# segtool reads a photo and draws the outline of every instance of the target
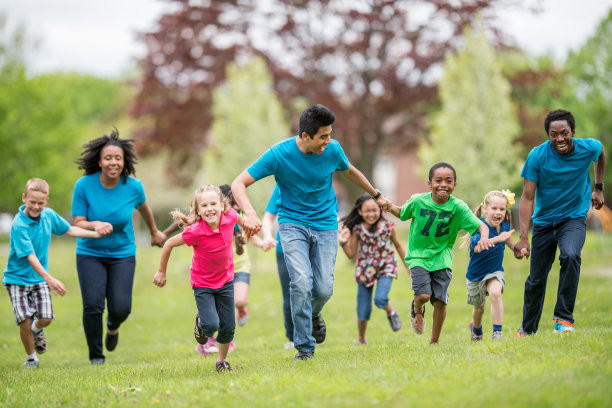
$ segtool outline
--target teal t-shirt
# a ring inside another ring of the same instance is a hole
[[[557,153],[548,141],[532,149],[527,158],[520,176],[536,184],[535,201],[535,207],[532,219],[534,224],[541,225],[550,225],[555,221],[567,218],[586,218],[591,202],[591,182],[589,172],[592,162],[599,160],[602,150],[602,143],[595,139],[583,139],[573,138],[574,149],[571,153],[564,155]]]
[[[21,205],[11,225],[9,257],[2,281],[3,284],[32,285],[44,282],[43,278],[32,268],[27,258],[31,254],[35,254],[44,269],[48,272],[48,250],[52,234],[63,235],[69,230],[70,224],[49,207],[44,208],[38,221],[29,217],[24,213],[25,205]]]
[[[296,136],[282,141],[272,146],[246,170],[256,181],[273,174],[280,190],[280,198],[277,202],[279,223],[294,223],[321,231],[337,229],[337,201],[332,182],[334,172],[348,170],[350,164],[340,145],[336,140],[332,140],[321,154],[305,154],[297,146]]]
[[[418,266],[430,271],[440,270],[445,268],[452,269],[452,249],[459,231],[463,229],[473,235],[482,222],[474,215],[465,202],[450,195],[448,202],[442,205],[436,204],[431,197],[431,193],[414,194],[402,207],[399,218],[403,221],[412,219],[409,234],[409,242],[406,254],[405,260],[409,268]]]
[[[100,221],[110,223],[113,227],[113,233],[97,239],[91,238],[78,238],[76,250],[77,255],[86,255],[100,257],[123,258],[135,255],[136,249],[134,232],[132,220],[134,210],[146,201],[145,193],[141,181],[129,176],[125,184],[122,178],[118,185],[110,189],[103,186],[100,180],[100,171],[80,178],[76,183],[73,191],[72,206],[72,217],[81,216],[86,217],[88,221]]]

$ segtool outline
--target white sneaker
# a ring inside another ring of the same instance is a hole
[[[202,350],[207,353],[218,353],[218,349],[216,346],[216,338],[211,336],[210,338],[209,336],[207,343],[203,344]]]
[[[284,344],[284,350],[290,350],[294,349],[294,342],[290,341],[289,341]]]

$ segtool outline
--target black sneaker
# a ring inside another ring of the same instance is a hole
[[[394,332],[398,332],[402,327],[402,323],[400,319],[399,315],[397,311],[394,311],[391,315],[387,315],[387,317],[389,321],[391,327]]]
[[[216,369],[218,373],[220,373],[224,371],[227,371],[232,372],[233,370],[229,362],[227,361],[222,361],[220,362],[216,362]]]
[[[312,352],[298,351],[296,355],[294,356],[293,361],[302,360],[306,360],[310,359],[314,357],[314,352]]]
[[[111,334],[107,332],[105,339],[105,343],[106,349],[110,352],[111,352],[117,347],[119,334],[118,335],[118,331],[116,334]]]
[[[320,312],[317,316],[312,318],[312,336],[314,337],[317,344],[320,344],[324,342],[326,338],[326,327],[325,322]]]
[[[208,340],[208,337],[204,332],[199,326],[200,318],[199,320],[199,315],[196,315],[195,325],[194,330],[194,336],[197,342],[202,345],[206,344]]]

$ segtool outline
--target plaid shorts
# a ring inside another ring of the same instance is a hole
[[[51,300],[50,291],[47,283],[43,282],[35,285],[22,285],[6,284],[4,285],[8,292],[12,303],[14,316],[15,320],[18,325],[25,320],[35,315],[39,318],[45,318],[54,319],[53,310]]]

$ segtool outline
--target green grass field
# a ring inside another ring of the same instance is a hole
[[[187,276],[192,251],[185,246],[174,250],[170,263],[167,288],[159,289],[151,283],[159,259],[160,249],[139,246],[132,316],[121,326],[119,347],[112,353],[107,353],[105,366],[90,366],[81,321],[82,308],[75,265],[74,244],[69,238],[54,239],[51,248],[51,273],[66,283],[67,296],[53,298],[56,319],[46,331],[48,352],[40,356],[40,370],[22,370],[24,353],[6,293],[0,296],[0,406],[152,406],[282,407],[431,406],[470,407],[490,406],[505,407],[612,407],[612,236],[589,232],[583,255],[583,267],[576,308],[576,332],[562,335],[552,333],[552,317],[558,277],[558,261],[550,275],[547,296],[539,334],[525,339],[515,339],[512,334],[520,324],[523,285],[528,271],[528,262],[515,260],[507,250],[504,329],[505,339],[494,342],[490,339],[491,325],[488,310],[484,318],[485,340],[475,344],[469,342],[468,324],[471,318],[471,307],[466,304],[465,273],[468,258],[464,250],[455,250],[455,266],[447,317],[439,346],[428,346],[432,308],[428,306],[426,335],[416,336],[410,328],[409,311],[412,295],[409,278],[404,271],[391,290],[391,301],[399,311],[405,326],[398,334],[391,331],[384,312],[375,309],[367,333],[368,345],[356,346],[356,289],[349,260],[340,252],[335,273],[334,295],[323,311],[328,330],[326,343],[318,347],[313,360],[292,362],[294,351],[285,351],[280,292],[273,253],[250,252],[254,264],[250,295],[250,315],[248,325],[236,329],[237,350],[230,354],[231,365],[243,368],[221,376],[214,370],[214,357],[203,358],[194,351],[193,325],[196,309]],[[8,248],[4,243],[0,263],[5,267]]]

